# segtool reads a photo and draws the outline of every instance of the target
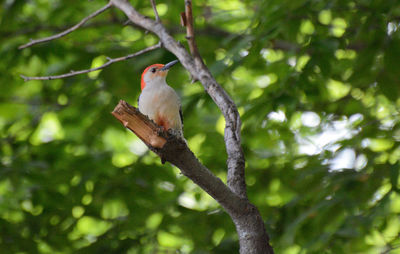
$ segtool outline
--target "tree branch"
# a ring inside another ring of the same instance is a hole
[[[160,22],[160,18],[158,13],[156,5],[155,0],[150,0],[155,16],[155,18],[156,22]]]
[[[202,59],[199,53],[195,38],[194,28],[192,10],[192,1],[190,0],[185,0],[185,19],[186,29],[187,35],[186,33],[186,38],[188,41],[189,48],[191,53],[195,59],[202,61]]]
[[[165,48],[174,54],[180,61],[183,66],[189,71],[193,78],[198,79],[202,84],[207,92],[222,112],[226,121],[225,130],[225,141],[228,158],[227,162],[228,170],[228,179],[227,183],[229,188],[223,189],[231,191],[229,196],[220,198],[212,195],[225,209],[231,217],[235,224],[239,236],[240,248],[240,254],[273,253],[267,234],[266,234],[263,221],[256,207],[249,203],[247,197],[244,171],[245,161],[243,151],[241,147],[241,138],[240,134],[241,122],[237,108],[235,104],[226,92],[216,81],[206,66],[202,62],[191,56],[181,44],[174,40],[162,24],[151,19],[137,12],[127,0],[111,0],[114,6],[124,12],[133,23],[157,35]],[[193,155],[187,154],[185,148],[179,156],[165,158],[184,172],[188,172],[186,168],[196,164],[197,159]],[[225,207],[224,203],[224,198],[232,198],[246,207],[238,210]],[[203,184],[195,181],[189,173],[186,175],[208,192],[210,187],[208,182]]]
[[[158,135],[158,126],[146,116],[140,113],[139,110],[122,100],[120,100],[119,104],[115,108],[112,113],[124,126],[136,134],[148,147],[155,148],[162,148],[167,141],[165,136]]]
[[[168,132],[160,132],[160,127],[148,118],[139,112],[136,108],[121,100],[112,112],[113,116],[119,120],[124,126],[133,132],[154,152],[161,157],[162,162],[168,161],[180,169],[182,173],[189,178],[204,190],[218,202],[228,213],[236,225],[240,240],[240,253],[255,254],[263,253],[272,254],[273,250],[268,243],[269,239],[265,231],[262,219],[256,207],[236,194],[208,169],[203,165],[199,161],[183,140],[177,138],[172,134]]]
[[[236,105],[223,88],[217,83],[215,79],[204,64],[198,64],[182,45],[173,39],[162,24],[155,21],[141,14],[134,9],[130,3],[125,0],[110,0],[114,5],[125,13],[130,20],[135,24],[142,27],[147,30],[151,31],[159,37],[164,47],[174,54],[180,61],[183,66],[188,70],[193,77],[201,82],[207,92],[222,112],[226,121],[225,132],[225,140],[228,157],[227,163],[228,167],[228,185],[232,190],[243,198],[247,198],[246,191],[246,187],[244,175],[244,169],[245,161],[243,152],[241,146],[241,138],[240,134],[241,122],[239,114]]]
[[[55,76],[39,77],[30,77],[22,76],[26,81],[32,79],[47,80],[68,77],[101,69],[115,62],[126,60],[157,48],[163,45],[179,59],[182,64],[190,73],[194,79],[198,79],[224,115],[226,123],[224,136],[228,158],[227,162],[228,170],[227,186],[198,161],[194,154],[190,151],[185,142],[177,138],[170,133],[160,133],[160,127],[157,126],[135,109],[124,102],[120,103],[113,112],[114,116],[122,122],[124,126],[132,130],[156,153],[161,157],[162,161],[168,161],[175,165],[188,177],[213,197],[227,212],[234,222],[239,236],[240,248],[240,254],[246,254],[273,253],[268,236],[265,231],[264,223],[257,208],[248,201],[244,173],[245,160],[241,145],[240,129],[241,121],[236,105],[225,91],[216,81],[202,60],[194,40],[193,20],[190,0],[185,0],[185,15],[188,27],[188,38],[192,54],[192,57],[181,44],[174,40],[162,24],[138,13],[127,0],[111,0],[106,6],[87,17],[73,27],[59,34],[39,40],[35,40],[19,48],[25,48],[35,44],[59,38],[79,28],[88,20],[109,8],[111,4],[123,11],[134,24],[154,33],[160,38],[160,43],[130,55],[114,59],[108,58],[106,63],[99,67]],[[156,19],[159,19],[154,0],[150,0],[155,11]]]
[[[44,38],[35,40],[32,40],[28,43],[20,46],[18,49],[23,49],[31,46],[37,44],[49,41],[60,38],[76,30],[86,23],[88,20],[98,15],[106,10],[112,6],[111,2],[108,3],[103,7],[88,16],[83,19],[77,24],[70,28],[62,32],[49,37]]]
[[[123,100],[121,100],[112,112],[113,116],[119,120],[124,126],[133,132],[154,152],[164,160],[169,161],[180,169],[182,173],[195,182],[214,198],[227,210],[233,212],[238,211],[245,208],[245,206],[238,196],[233,193],[221,180],[210,172],[205,166],[201,164],[183,140],[176,138],[173,134],[164,131],[160,132],[160,127],[158,126],[146,116],[140,113],[140,111]]]
[[[243,198],[247,198],[245,178],[244,172],[245,160],[241,145],[241,139],[240,135],[241,121],[236,105],[225,91],[215,80],[204,63],[199,52],[195,39],[194,27],[193,23],[192,4],[192,0],[185,0],[185,11],[187,34],[187,38],[190,50],[194,58],[197,68],[205,70],[209,75],[210,83],[212,83],[215,89],[215,93],[218,93],[226,98],[223,104],[219,104],[214,100],[224,113],[226,123],[225,132],[225,140],[228,157],[227,163],[228,167],[228,173],[227,182],[229,187],[236,193]]]
[[[25,80],[23,81],[36,80],[47,80],[60,79],[87,73],[99,70],[109,66],[110,65],[116,62],[123,61],[127,60],[145,53],[161,47],[162,45],[160,42],[159,43],[144,49],[132,54],[125,56],[117,58],[107,58],[107,62],[99,67],[88,69],[77,71],[71,71],[70,73],[60,74],[62,75],[46,76],[30,77],[22,75],[19,75]]]

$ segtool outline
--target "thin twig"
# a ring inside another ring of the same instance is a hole
[[[102,65],[98,67],[84,70],[76,71],[72,71],[69,73],[62,74],[62,75],[48,76],[28,77],[23,75],[19,75],[25,80],[23,81],[36,80],[47,80],[60,79],[87,73],[99,70],[104,68],[116,62],[128,60],[129,59],[140,55],[153,50],[161,47],[162,45],[160,41],[159,43],[144,49],[132,54],[117,58],[111,58],[107,57],[107,62]]]
[[[98,15],[106,10],[112,6],[111,2],[108,3],[103,7],[99,9],[83,19],[77,24],[62,32],[45,38],[34,40],[32,40],[28,43],[20,46],[18,49],[23,49],[31,46],[36,44],[45,42],[60,38],[76,30],[86,23],[88,20]]]
[[[156,22],[160,22],[160,18],[158,13],[156,5],[155,0],[150,0],[155,16],[155,18]]]
[[[186,39],[188,40],[189,48],[191,53],[195,59],[200,60],[202,59],[199,53],[195,39],[194,27],[193,22],[192,5],[192,1],[190,0],[185,0],[185,6],[186,26]]]

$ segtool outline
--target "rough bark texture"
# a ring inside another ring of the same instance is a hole
[[[161,136],[157,129],[158,127],[154,122],[150,121],[147,117],[140,113],[138,109],[129,105],[129,104],[122,100],[121,100],[115,108],[112,113],[125,127],[129,129],[137,135],[144,143],[153,148],[162,148],[167,141],[165,137]]]
[[[240,134],[241,122],[237,108],[235,104],[223,88],[218,84],[201,59],[195,55],[192,57],[182,45],[176,41],[172,37],[161,23],[144,16],[135,10],[129,2],[125,0],[111,0],[112,4],[119,9],[124,12],[131,22],[157,35],[165,48],[174,54],[185,68],[189,71],[193,79],[200,81],[206,91],[220,109],[224,116],[226,123],[224,136],[228,157],[227,161],[228,173],[227,187],[217,178],[210,173],[205,167],[201,165],[193,154],[189,149],[185,149],[179,153],[179,156],[168,156],[169,153],[163,155],[163,158],[177,166],[185,174],[217,200],[226,210],[234,222],[239,236],[240,249],[240,253],[273,253],[268,237],[265,231],[264,224],[257,208],[248,202],[244,172],[245,160],[241,144],[241,138]]]
[[[175,41],[162,24],[143,15],[136,11],[128,1],[124,0],[111,0],[114,6],[124,12],[131,22],[157,35],[165,48],[174,54],[178,58],[181,63],[190,73],[193,78],[200,81],[205,89],[224,115],[226,123],[225,130],[225,140],[228,157],[227,166],[228,164],[228,185],[235,193],[246,199],[246,187],[244,175],[244,155],[241,146],[241,138],[240,134],[241,122],[237,108],[235,104],[226,92],[216,81],[205,65],[197,58],[192,57],[181,43]]]
[[[53,76],[39,77],[28,77],[21,75],[25,81],[33,79],[40,80],[47,80],[65,78],[97,70],[106,67],[115,62],[125,60],[163,46],[177,57],[185,68],[190,72],[193,80],[199,80],[207,92],[221,111],[224,116],[226,124],[224,138],[228,157],[227,162],[227,186],[199,162],[183,140],[178,139],[169,133],[161,132],[159,127],[136,109],[122,100],[112,113],[123,125],[132,131],[147,144],[149,148],[161,157],[162,162],[169,161],[180,169],[182,173],[191,179],[214,198],[227,212],[231,217],[236,227],[239,236],[240,248],[240,254],[273,253],[265,230],[263,221],[257,208],[249,202],[247,197],[244,171],[245,163],[244,154],[241,147],[241,138],[240,134],[241,122],[236,105],[226,92],[216,81],[204,63],[196,46],[192,10],[192,0],[185,0],[185,11],[182,17],[187,29],[187,37],[191,54],[178,42],[174,40],[161,23],[156,9],[155,0],[150,0],[156,16],[156,21],[138,13],[127,0],[110,0],[108,4],[88,16],[74,26],[56,35],[36,40],[21,46],[20,49],[59,38],[81,27],[84,23],[113,6],[124,12],[133,25],[152,32],[160,38],[160,43],[124,57],[114,58],[108,58],[107,62],[100,67]]]
[[[185,11],[183,20],[187,29],[187,37],[191,54],[178,42],[172,37],[161,23],[154,0],[150,0],[156,16],[156,21],[138,13],[127,0],[111,0],[105,6],[91,14],[74,26],[56,35],[36,40],[21,46],[20,49],[44,42],[57,39],[81,27],[84,23],[113,6],[123,11],[132,23],[136,26],[152,32],[160,38],[160,43],[124,57],[114,58],[109,58],[105,64],[99,67],[55,76],[37,77],[30,77],[22,76],[25,81],[33,79],[42,80],[48,80],[68,77],[93,71],[106,67],[115,62],[122,61],[163,46],[175,55],[191,75],[193,80],[200,81],[207,92],[221,111],[225,119],[225,144],[228,157],[227,161],[228,177],[226,185],[197,160],[196,156],[192,153],[183,140],[178,139],[170,133],[161,132],[159,127],[136,109],[122,100],[112,113],[123,125],[132,131],[148,145],[150,149],[161,157],[162,162],[169,161],[180,169],[182,173],[191,179],[219,202],[231,217],[236,226],[239,237],[240,253],[273,253],[265,230],[263,221],[257,208],[248,201],[246,190],[246,185],[244,172],[245,160],[241,145],[240,129],[241,121],[236,105],[226,92],[216,81],[202,60],[196,44],[193,23],[192,0],[185,0]]]
[[[180,169],[182,173],[198,185],[217,201],[226,211],[231,217],[236,227],[239,236],[240,246],[240,253],[245,254],[274,253],[269,243],[268,235],[266,234],[263,221],[256,207],[249,202],[247,198],[243,198],[235,193],[208,169],[203,165],[199,161],[183,140],[179,139],[167,132],[160,132],[159,127],[136,109],[124,101],[121,100],[112,113],[125,127],[129,129],[141,138],[146,145],[154,152],[160,156],[163,161],[168,161]]]

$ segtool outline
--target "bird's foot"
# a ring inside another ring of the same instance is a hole
[[[160,135],[164,133],[165,131],[164,127],[162,126],[158,126],[157,129],[157,134]]]

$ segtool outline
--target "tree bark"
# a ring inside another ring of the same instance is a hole
[[[133,132],[154,152],[159,155],[162,161],[168,161],[180,169],[182,173],[189,178],[204,190],[220,204],[232,218],[239,236],[240,249],[240,253],[245,254],[258,254],[263,253],[272,254],[273,250],[269,244],[269,239],[264,227],[263,221],[256,207],[249,202],[247,198],[243,198],[236,194],[207,168],[202,165],[184,141],[167,132],[160,132],[159,127],[136,109],[124,101],[121,100],[112,113],[124,126]]]
[[[263,221],[257,208],[249,202],[247,196],[244,170],[245,166],[245,160],[243,151],[241,147],[241,120],[236,105],[226,92],[216,81],[204,63],[201,57],[195,42],[194,33],[191,0],[185,0],[185,23],[187,27],[188,40],[192,56],[187,52],[185,48],[172,37],[161,23],[156,9],[155,0],[150,0],[156,16],[156,21],[138,13],[127,0],[110,0],[108,4],[88,16],[74,26],[56,35],[36,40],[21,46],[20,49],[26,48],[36,44],[57,39],[80,28],[85,22],[108,9],[112,5],[124,12],[129,19],[134,25],[152,32],[159,37],[161,43],[152,46],[130,55],[113,59],[109,57],[107,62],[100,67],[53,76],[39,77],[28,77],[21,75],[25,81],[32,80],[47,80],[65,78],[97,70],[108,66],[112,63],[125,60],[163,46],[175,55],[189,72],[194,80],[199,80],[207,92],[221,111],[224,116],[226,124],[224,138],[228,157],[227,162],[227,186],[200,162],[187,146],[186,142],[177,138],[169,132],[162,132],[159,126],[140,113],[137,109],[121,100],[112,113],[124,126],[132,131],[145,142],[147,146],[161,157],[162,162],[168,161],[178,167],[181,171],[185,175],[198,185],[215,199],[223,207],[233,220],[239,236],[240,254],[272,254],[273,250],[269,243],[269,239],[266,233]]]

